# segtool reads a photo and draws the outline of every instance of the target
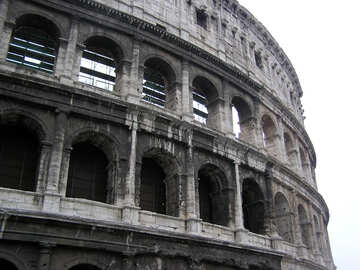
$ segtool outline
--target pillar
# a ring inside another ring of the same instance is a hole
[[[234,161],[235,174],[236,186],[235,208],[235,241],[239,242],[239,241],[243,240],[241,238],[241,233],[245,231],[244,224],[244,220],[242,202],[242,179],[240,178],[239,169],[239,161]]]
[[[63,70],[63,74],[60,75],[60,81],[61,83],[65,83],[72,84],[73,83],[72,79],[74,62],[75,62],[76,58],[76,53],[78,37],[79,27],[79,22],[76,17],[72,19],[69,37],[66,48],[65,57],[63,65],[64,65]]]
[[[37,183],[36,190],[37,193],[42,193],[45,191],[46,187],[46,180],[47,178],[49,158],[51,150],[52,145],[50,142],[44,141],[42,142],[41,143],[40,155],[39,162],[39,166]]]
[[[182,102],[181,100],[182,106],[182,119],[186,121],[192,121],[193,117],[193,113],[192,96],[190,98],[191,93],[190,89],[189,74],[189,62],[186,60],[182,60],[182,65],[181,92]]]
[[[283,123],[281,117],[282,116],[277,116],[278,132],[277,130],[279,137],[279,158],[282,162],[286,163],[287,161],[287,156],[285,144],[284,134],[284,130]]]
[[[127,95],[127,101],[135,103],[137,103],[140,101],[141,97],[142,90],[143,78],[144,67],[140,65],[140,57],[142,42],[142,38],[138,36],[136,36],[133,41],[133,47],[131,64],[130,75],[130,79],[129,92]]]
[[[10,21],[7,21],[3,22],[2,30],[4,31],[0,32],[0,62],[5,62],[7,57],[7,54],[9,46],[11,40],[11,36],[13,31],[15,27],[15,23]]]
[[[2,33],[4,29],[4,24],[7,18],[8,9],[9,5],[9,0],[4,0],[0,1],[0,33]]]
[[[50,159],[46,189],[44,195],[43,206],[43,210],[49,212],[59,212],[60,202],[59,186],[61,169],[63,153],[64,143],[67,121],[67,116],[65,112],[61,111],[56,111],[56,118],[54,140],[51,152]]]
[[[73,148],[71,147],[65,147],[63,152],[60,177],[59,186],[59,194],[63,197],[65,197],[66,193],[68,176],[70,160],[71,152]]]
[[[193,159],[193,153],[192,138],[193,134],[191,129],[186,129],[185,132],[186,132],[185,137],[186,135],[187,144],[185,165],[186,169],[186,218],[187,216],[186,227],[187,231],[191,233],[198,233],[200,230],[200,224],[201,220],[197,217],[196,212],[196,200],[195,179],[195,175]]]
[[[123,221],[128,223],[135,224],[138,222],[138,208],[135,204],[135,192],[136,170],[136,152],[137,140],[138,118],[138,112],[133,112],[129,114],[131,122],[131,127],[130,125],[131,133],[131,139],[129,161],[129,167],[128,172],[125,178],[125,185],[124,200],[122,217]],[[115,204],[120,206],[120,200],[118,193],[115,199]]]
[[[51,258],[52,248],[56,246],[53,244],[48,243],[44,242],[40,242],[40,247],[39,249],[40,251],[38,265],[38,270],[49,270],[50,268]]]

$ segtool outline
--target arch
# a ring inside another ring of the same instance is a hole
[[[18,268],[11,262],[7,260],[0,258],[0,269],[13,270],[18,270]]]
[[[311,227],[312,227],[307,215],[306,211],[302,204],[299,204],[298,207],[298,216],[301,234],[303,244],[304,244],[309,248],[311,248],[311,236],[310,238]]]
[[[306,157],[305,152],[301,146],[299,149],[300,155],[301,167],[304,171],[307,170],[307,166],[308,162]]]
[[[180,182],[179,167],[175,157],[170,153],[159,148],[152,148],[143,154],[141,163],[140,184],[140,206],[142,209],[172,216],[179,216],[180,212]]]
[[[1,265],[0,263],[0,269],[19,270],[26,270],[28,269],[25,263],[19,259],[19,258],[12,254],[8,252],[0,251],[0,261],[2,261],[6,264],[5,265]],[[9,266],[9,268],[5,267],[2,266]]]
[[[225,183],[227,183],[227,179],[225,174],[223,170],[216,166],[210,163],[206,163],[199,168],[197,175],[198,183],[198,187],[199,209],[200,217],[203,221],[224,226],[229,226],[231,220],[230,207],[231,202],[233,201],[230,195],[230,190]]]
[[[110,163],[119,159],[119,143],[116,138],[112,134],[105,130],[100,129],[95,131],[92,127],[85,127],[73,133],[68,136],[65,142],[65,148],[71,148],[72,145],[83,142],[87,142],[98,148],[103,151],[107,158]]]
[[[29,111],[23,110],[4,109],[0,115],[0,125],[16,125],[26,127],[40,142],[44,141],[48,139],[48,133],[49,135],[48,129],[43,121],[38,117]]]
[[[197,76],[193,79],[192,84],[193,110],[195,120],[201,123],[211,126],[216,127],[216,121],[220,121],[217,118],[217,106],[216,101],[219,96],[218,92],[214,84],[208,79],[202,76]]]
[[[286,156],[288,163],[289,161],[290,166],[295,168],[297,165],[297,153],[295,150],[294,143],[292,137],[288,132],[284,132],[284,140]]]
[[[169,62],[158,56],[150,56],[145,59],[144,63],[143,84],[143,100],[154,105],[161,107],[165,107],[171,109],[175,109],[176,101],[175,103],[176,95],[175,83],[176,81],[176,74],[173,68],[169,63]]]
[[[272,145],[274,140],[274,136],[276,135],[276,127],[275,123],[272,118],[268,115],[265,114],[261,119],[261,124],[263,133],[264,145],[266,147],[268,147]]]
[[[17,121],[12,122],[8,119],[10,121],[5,124],[0,122],[1,131],[0,136],[0,169],[1,187],[23,190],[30,191],[35,191],[36,189],[38,164],[40,157],[40,143],[36,134]]]
[[[293,226],[291,218],[291,215],[289,203],[284,194],[280,192],[279,192],[275,194],[274,203],[274,215],[275,223],[277,227],[278,234],[286,241],[293,243],[293,229],[292,231]]]
[[[70,270],[102,270],[102,269],[94,265],[90,264],[79,264],[74,266],[70,268],[68,269]]]
[[[121,69],[120,66],[121,66],[120,61],[123,57],[123,52],[119,46],[112,39],[102,36],[91,36],[84,42],[85,48],[82,55],[80,69],[79,77],[79,81],[87,84],[108,90],[112,91],[115,85],[116,77],[115,71]]]
[[[90,128],[84,128],[70,135],[65,143],[65,148],[73,149],[70,155],[70,158],[68,174],[63,183],[66,188],[66,196],[82,198],[107,203],[113,203],[115,190],[114,186],[117,180],[117,172],[119,169],[118,159],[119,161],[119,145],[116,139],[108,133],[102,130],[96,131]],[[89,183],[93,184],[90,187]]]
[[[49,73],[53,73],[59,44],[60,30],[52,21],[42,16],[31,14],[26,14],[16,18],[16,24],[14,28],[9,46],[7,57],[7,61]]]
[[[255,180],[250,178],[246,178],[243,182],[242,192],[243,208],[244,220],[244,224],[245,228],[254,233],[261,234],[265,233],[264,223],[265,209],[265,205],[264,196],[262,191],[260,187]]]
[[[251,124],[252,112],[250,107],[247,101],[245,101],[242,97],[236,96],[232,98],[231,105],[232,103],[233,130],[237,137],[239,138],[242,132],[242,137],[248,137],[245,135],[250,135],[249,132],[250,127],[251,129]]]
[[[108,202],[107,197],[107,189],[108,175],[107,168],[109,163],[104,153],[100,149],[85,141],[75,144],[72,151],[69,166],[68,178],[66,192],[66,196],[69,197],[82,198],[95,201],[104,202]]]

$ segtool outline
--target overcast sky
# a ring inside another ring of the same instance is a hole
[[[359,126],[360,91],[359,87],[360,71],[360,0],[345,0],[341,1],[327,0],[304,0],[300,1],[286,0],[267,1],[263,0],[238,0],[240,4],[249,10],[267,28],[283,49],[292,63],[298,75],[304,94],[302,100],[306,116],[305,127],[314,145],[317,156],[317,165],[316,172],[319,191],[325,199],[330,210],[330,222],[328,227],[332,250],[335,263],[340,270],[360,270],[360,188],[358,173],[360,157]]]

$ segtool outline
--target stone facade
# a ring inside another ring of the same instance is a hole
[[[135,269],[221,269],[276,270],[335,269],[331,253],[327,230],[329,212],[325,202],[317,190],[315,174],[316,158],[312,144],[304,128],[301,102],[302,91],[296,74],[288,58],[262,24],[234,0],[61,0],[0,0],[0,240],[0,268],[24,270]],[[87,54],[95,66],[85,68],[83,60]],[[105,73],[100,65],[112,70]]]

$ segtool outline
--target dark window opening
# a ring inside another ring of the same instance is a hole
[[[150,67],[145,66],[144,74],[143,87],[143,100],[157,106],[161,107],[165,107],[166,97],[165,91],[165,87],[166,83],[163,75],[157,70]]]
[[[243,206],[244,224],[245,228],[254,233],[259,234],[264,234],[264,219],[265,209],[263,195],[261,190],[257,183],[253,180],[245,179],[243,185],[243,190],[242,194],[243,200]]]
[[[56,54],[56,43],[53,37],[52,37],[43,30],[32,27],[24,26],[20,26],[22,27],[15,28],[9,46],[9,50],[7,56],[7,61],[22,65],[42,71],[49,73],[53,73],[54,69]]]
[[[256,51],[255,54],[255,62],[257,67],[261,69],[263,69],[263,64],[262,60],[261,53],[260,51]]]
[[[70,270],[101,270],[97,267],[89,264],[80,264],[78,265],[77,265],[69,269]]]
[[[24,128],[15,126],[9,126],[1,126],[0,141],[0,171],[1,187],[31,191],[35,191],[36,183],[37,167],[39,159],[39,151],[38,153],[39,145],[37,139]]]
[[[89,48],[89,49],[84,50],[83,55],[81,60],[81,64],[79,77],[79,81],[84,83],[104,89],[112,91],[114,88],[116,75],[115,72],[116,65],[113,56],[105,50],[93,49]]]
[[[96,147],[88,143],[78,143],[73,148],[70,159],[66,196],[69,197],[82,198],[106,203],[107,170],[106,169],[108,162],[104,153]]]
[[[207,19],[208,17],[205,11],[203,10],[196,10],[196,20],[197,24],[206,30],[207,28]]]
[[[197,89],[193,90],[193,111],[195,120],[196,120],[204,124],[206,124],[208,118],[207,99],[205,95],[201,90]]]
[[[166,214],[166,187],[164,182],[165,178],[165,174],[163,170],[156,161],[150,158],[143,158],[142,162],[141,173],[140,203],[141,209],[158,213],[162,214]]]
[[[0,269],[9,270],[17,270],[17,267],[12,263],[4,259],[0,259]]]
[[[219,181],[224,180],[225,176],[220,169],[213,165],[207,164],[200,169],[198,173],[198,183],[199,203],[200,217],[203,221],[224,226],[227,226],[229,221],[229,205],[231,200],[228,198],[228,194],[223,190],[221,190]]]

